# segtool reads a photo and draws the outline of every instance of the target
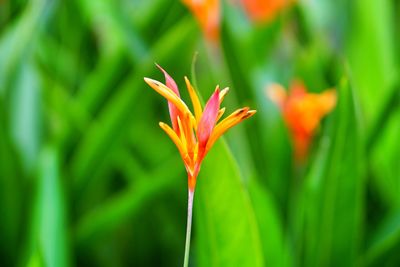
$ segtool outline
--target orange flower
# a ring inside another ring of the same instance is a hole
[[[309,146],[314,134],[320,123],[320,120],[334,108],[336,104],[336,91],[333,89],[327,90],[320,94],[308,93],[303,83],[296,81],[291,84],[289,96],[280,84],[273,84],[267,88],[267,94],[271,100],[278,104],[283,114],[284,120],[290,131],[294,142],[295,158],[302,161],[307,154]]]
[[[199,172],[202,161],[217,139],[230,128],[247,118],[255,114],[256,110],[251,110],[247,107],[239,109],[218,123],[216,122],[224,115],[225,108],[220,109],[220,105],[228,91],[228,87],[220,91],[218,86],[208,101],[204,109],[202,107],[196,93],[189,80],[185,77],[186,84],[192,103],[194,110],[194,116],[180,97],[178,88],[174,80],[168,74],[165,70],[158,66],[164,74],[166,81],[166,85],[160,82],[149,78],[144,78],[147,84],[168,100],[170,115],[172,124],[172,128],[163,122],[159,123],[160,127],[168,134],[179,150],[188,174],[188,185],[190,191],[194,191],[197,177]]]
[[[248,14],[251,19],[252,20],[257,23],[261,23],[268,22],[272,21],[275,17],[280,11],[288,6],[293,0],[241,0],[243,6],[245,10]]]
[[[219,0],[183,0],[183,2],[191,11],[197,19],[207,39],[214,43],[218,42],[219,36],[220,12],[220,5]]]

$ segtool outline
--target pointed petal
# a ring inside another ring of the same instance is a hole
[[[191,121],[191,125],[195,132],[196,130],[197,132],[197,122],[194,116],[192,116],[190,117]]]
[[[177,118],[179,114],[179,112],[177,108],[176,108],[174,104],[169,101],[168,100],[168,105],[171,121],[173,128],[175,132],[179,132],[178,124],[177,122]]]
[[[218,114],[219,108],[219,89],[217,88],[214,93],[210,98],[206,105],[202,116],[197,128],[197,135],[200,147],[205,147],[210,136],[214,128]]]
[[[192,102],[194,110],[196,121],[199,122],[202,115],[202,108],[197,94],[190,82],[188,78],[186,76],[184,77],[186,84],[187,88]]]
[[[170,88],[176,95],[180,97],[180,95],[178,87],[176,83],[172,77],[159,65],[156,62],[156,65],[163,73],[165,77],[166,82],[166,86]]]
[[[175,81],[173,79],[160,65],[156,64],[156,65],[163,73],[165,77],[166,85],[169,88],[179,97],[180,97],[179,91]],[[176,108],[174,104],[169,101],[168,100],[168,104],[171,121],[174,131],[178,133],[179,131],[177,121],[177,117],[179,113],[178,109]]]
[[[189,154],[193,153],[194,149],[195,141],[193,130],[193,126],[192,122],[195,120],[188,115],[190,114],[185,114],[183,118],[182,119],[182,124],[183,130],[185,135]]]
[[[229,87],[227,87],[222,90],[221,91],[219,95],[219,97],[220,105],[222,103],[226,95],[229,91]]]
[[[224,108],[226,107],[222,108],[221,108],[218,113],[217,120],[218,121],[223,115],[226,109]]]
[[[162,122],[160,122],[159,125],[167,134],[171,139],[174,143],[178,149],[183,159],[186,156],[187,152],[181,141],[178,136],[170,127],[170,126]]]
[[[210,149],[217,139],[229,129],[244,120],[252,116],[256,113],[256,110],[251,110],[247,107],[237,110],[230,115],[219,123],[217,124],[210,137],[207,144],[206,148],[206,152]]]
[[[162,83],[158,81],[148,78],[144,78],[145,82],[157,92],[160,94],[173,104],[174,104],[177,109],[184,114],[189,114],[190,116],[194,116],[192,114],[186,105],[172,90]]]
[[[184,130],[184,128],[181,121],[179,117],[177,117],[177,121],[179,128],[179,134],[180,140],[185,151],[189,151],[188,150],[187,142]]]

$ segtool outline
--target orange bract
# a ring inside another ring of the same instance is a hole
[[[185,77],[186,84],[192,103],[194,110],[194,116],[179,96],[179,90],[174,81],[162,68],[158,66],[163,72],[166,80],[166,85],[158,81],[148,78],[144,78],[147,84],[168,100],[171,119],[172,127],[162,122],[159,123],[160,127],[165,131],[178,148],[186,168],[188,175],[188,185],[190,190],[194,191],[196,181],[202,161],[217,139],[230,128],[247,118],[255,114],[256,110],[251,110],[247,107],[239,109],[218,123],[217,122],[223,115],[225,108],[220,109],[220,105],[228,91],[228,87],[220,91],[218,85],[203,110],[196,92],[188,79]]]
[[[218,41],[219,37],[220,12],[220,5],[219,0],[183,0],[183,3],[187,5],[194,15],[198,21],[204,33],[208,40],[215,43]]]
[[[278,12],[287,7],[294,0],[241,0],[243,6],[245,10],[253,21],[259,23],[268,22],[274,19]]]
[[[278,104],[278,105],[282,111],[285,122],[290,130],[294,142],[295,156],[297,159],[302,160],[307,154],[309,145],[316,130],[319,125],[322,118],[333,109],[336,104],[336,91],[333,89],[327,90],[320,94],[308,93],[304,85],[300,82],[297,81],[292,83],[289,94],[289,96],[280,84],[273,84],[267,88],[267,94],[271,100]]]

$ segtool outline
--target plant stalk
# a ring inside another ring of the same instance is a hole
[[[190,244],[191,234],[192,216],[193,202],[194,194],[194,190],[189,189],[188,192],[188,206],[187,223],[186,238],[185,247],[184,262],[183,267],[188,267],[189,260]]]

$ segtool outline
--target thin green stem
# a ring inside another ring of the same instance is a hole
[[[190,245],[191,233],[192,215],[193,201],[194,193],[194,189],[193,191],[189,189],[188,192],[188,206],[187,225],[186,236],[185,249],[184,262],[183,267],[188,267],[189,259]]]

